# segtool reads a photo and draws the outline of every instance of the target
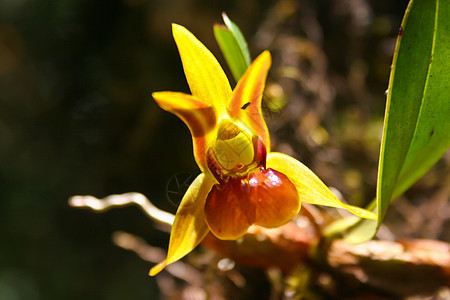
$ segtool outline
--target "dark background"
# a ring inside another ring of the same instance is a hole
[[[326,57],[327,84],[334,88],[328,112],[317,119],[332,137],[329,142],[313,146],[286,123],[282,112],[268,121],[274,129],[274,147],[297,156],[335,186],[349,182],[343,193],[359,205],[367,203],[374,194],[380,132],[385,101],[384,97],[395,40],[407,1],[368,1],[364,0],[302,1],[114,0],[1,0],[0,5],[0,299],[151,299],[159,296],[155,279],[147,276],[150,264],[111,243],[111,234],[118,229],[139,235],[152,245],[167,247],[168,235],[155,229],[152,223],[135,207],[117,209],[101,214],[70,208],[66,200],[72,195],[88,194],[100,197],[115,193],[134,191],[143,193],[162,209],[175,212],[176,208],[166,197],[166,184],[178,172],[198,173],[192,154],[190,135],[181,121],[157,107],[150,92],[163,90],[188,92],[179,57],[171,35],[171,22],[185,25],[223,61],[213,37],[212,24],[221,21],[221,12],[225,11],[241,28],[248,39],[253,58],[266,47],[274,51],[274,65],[283,65],[283,54],[270,42],[265,44],[257,40],[264,32],[283,33],[310,38]],[[317,153],[330,147],[346,150],[330,169],[344,170],[338,177],[327,171],[327,166],[316,161]],[[300,14],[277,23],[277,15],[293,6]],[[357,130],[362,121],[371,130],[374,139],[366,141]],[[320,35],[308,34],[309,23],[322,30]],[[362,85],[361,90],[352,91],[354,84]],[[270,77],[274,82],[278,78],[275,71]],[[300,103],[305,98],[291,97]]]

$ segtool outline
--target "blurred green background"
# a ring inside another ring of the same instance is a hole
[[[239,25],[248,39],[253,57],[267,47],[274,54],[274,65],[269,81],[273,83],[268,98],[284,102],[285,109],[270,116],[268,122],[273,131],[274,148],[302,159],[329,184],[336,187],[356,204],[363,205],[373,198],[384,98],[395,39],[407,1],[332,0],[328,1],[250,0],[242,1],[171,0],[0,0],[0,299],[153,299],[159,297],[156,281],[147,275],[150,264],[111,243],[111,233],[122,230],[141,236],[152,245],[167,247],[168,235],[160,231],[135,207],[115,209],[102,214],[70,208],[66,199],[75,194],[102,196],[133,191],[143,193],[162,209],[175,213],[176,207],[166,198],[166,184],[178,172],[197,173],[187,128],[176,117],[161,110],[152,100],[150,92],[162,90],[189,92],[171,34],[171,22],[186,26],[224,62],[213,36],[212,25],[221,21],[221,12],[226,11],[230,18]],[[295,59],[288,50],[298,46],[313,45],[313,54],[304,49]],[[306,77],[294,83],[285,66],[296,68]],[[320,88],[308,87],[306,83],[318,73],[320,81],[313,81]]]

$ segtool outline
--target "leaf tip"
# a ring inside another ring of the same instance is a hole
[[[222,12],[222,17],[225,23],[229,22],[230,20],[226,13],[224,12]]]
[[[224,25],[223,24],[215,23],[213,26],[214,31],[219,30],[224,30],[229,31],[228,28]]]

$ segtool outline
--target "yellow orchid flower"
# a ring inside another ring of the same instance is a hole
[[[182,26],[173,23],[173,35],[180,54],[184,70],[192,95],[175,92],[155,92],[152,96],[161,108],[176,115],[186,123],[192,135],[195,159],[202,172],[189,187],[178,208],[172,228],[169,245],[167,259],[152,268],[149,275],[156,275],[167,265],[180,259],[194,249],[210,231],[219,239],[234,240],[244,235],[252,224],[269,228],[278,227],[290,221],[299,212],[302,202],[347,209],[351,212],[363,218],[377,218],[374,214],[363,209],[341,203],[318,177],[302,163],[287,155],[270,151],[270,142],[269,133],[261,112],[261,100],[267,74],[271,64],[271,55],[267,50],[257,57],[237,84],[233,91],[225,74],[215,57],[195,36]]]

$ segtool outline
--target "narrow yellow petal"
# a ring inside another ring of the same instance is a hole
[[[206,157],[205,156],[207,146],[213,142],[213,137],[216,131],[217,121],[217,116],[214,107],[198,98],[194,96],[182,93],[172,92],[158,92],[151,94],[157,103],[161,108],[178,116],[190,129],[193,140],[194,155],[197,163],[203,172],[207,171]]]
[[[215,181],[212,176],[208,176],[202,173],[193,182],[188,189],[181,202],[176,214],[172,228],[170,238],[167,259],[153,267],[150,271],[151,276],[158,274],[165,266],[179,260],[193,250],[203,239],[209,231],[208,227],[205,220],[204,209],[205,200]]]
[[[184,27],[173,23],[172,28],[174,38],[178,48],[187,80],[192,94],[212,105],[217,109],[220,115],[225,113],[226,103],[231,94],[231,88],[228,80],[223,70],[218,62],[211,52],[190,32]]]
[[[249,129],[252,133],[261,137],[269,153],[270,150],[270,139],[268,130],[261,111],[261,102],[266,79],[269,70],[271,65],[271,54],[267,51],[265,51],[258,56],[245,73],[238,83],[227,106],[227,110],[230,118]]]
[[[296,186],[301,202],[347,209],[347,210],[356,215],[363,218],[373,219],[377,218],[376,214],[364,209],[354,206],[345,204],[339,201],[323,182],[309,169],[299,161],[287,155],[279,153],[273,152],[268,154],[267,161],[267,167],[278,171],[285,174],[292,182]]]
[[[164,262],[159,263],[153,267],[151,269],[149,273],[150,276],[154,276],[161,272],[165,267],[167,264],[166,260],[162,261]]]

